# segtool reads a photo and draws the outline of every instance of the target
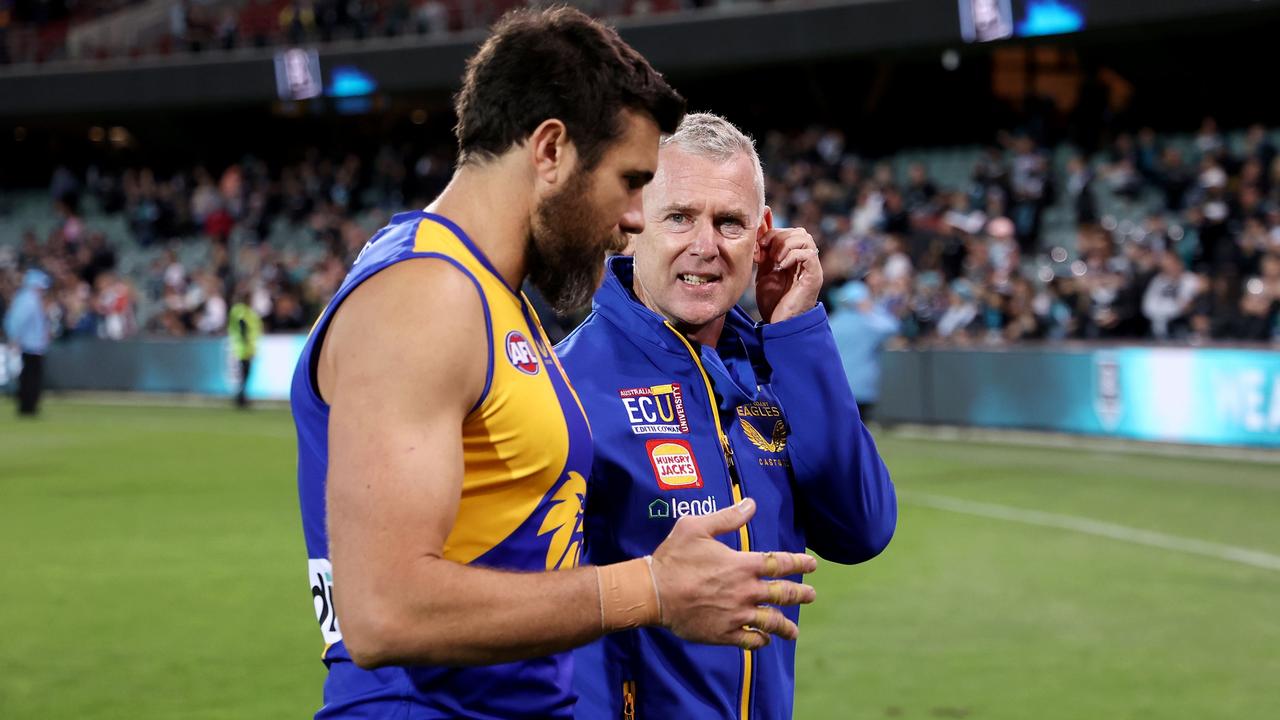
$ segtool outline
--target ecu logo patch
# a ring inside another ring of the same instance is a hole
[[[689,430],[681,385],[677,382],[668,384],[619,389],[619,396],[623,405],[631,431],[636,435],[657,434],[687,434]]]
[[[745,435],[752,444],[761,450],[773,453],[780,453],[785,449],[787,442],[787,428],[785,422],[779,418],[773,426],[771,438],[766,438],[757,428],[744,418],[740,418],[739,421]]]

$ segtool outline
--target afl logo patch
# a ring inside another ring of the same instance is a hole
[[[507,357],[512,366],[521,372],[530,375],[538,374],[540,365],[536,354],[531,345],[519,331],[510,331],[506,337],[505,344]]]

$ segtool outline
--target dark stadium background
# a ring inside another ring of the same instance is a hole
[[[1240,0],[1090,2],[1084,32],[969,46],[960,41],[955,3],[932,0],[881,0],[877,2],[736,4],[733,13],[708,9],[618,19],[623,35],[656,63],[698,108],[712,108],[752,131],[797,130],[816,124],[849,130],[851,149],[873,159],[906,147],[991,143],[997,130],[1024,129],[1034,113],[1039,80],[1090,89],[1099,70],[1110,69],[1135,85],[1133,96],[1119,112],[1101,113],[1096,96],[1048,119],[1044,141],[1072,140],[1091,150],[1118,132],[1149,126],[1161,131],[1192,131],[1209,114],[1225,129],[1276,120],[1280,105],[1266,101],[1263,73],[1270,68],[1270,24],[1280,18],[1275,3]],[[322,44],[321,67],[356,66],[379,86],[367,111],[344,115],[333,99],[292,104],[278,102],[271,56],[276,48],[243,47],[96,60],[56,60],[0,66],[0,119],[5,160],[0,181],[8,189],[46,185],[49,163],[144,163],[165,171],[202,161],[216,166],[238,160],[247,150],[272,160],[305,143],[364,152],[388,140],[449,144],[449,98],[480,31],[464,30],[440,37],[412,35]],[[136,140],[127,152],[106,153],[87,138],[90,126],[125,126]],[[1024,73],[1025,96],[995,90],[999,73]],[[947,71],[939,57],[945,49],[959,52],[959,68]],[[431,121],[424,127],[411,123],[413,110],[425,108]],[[26,130],[20,142],[13,133],[19,126]]]

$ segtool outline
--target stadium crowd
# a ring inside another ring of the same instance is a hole
[[[53,277],[50,310],[57,336],[89,335],[117,339],[141,333],[175,336],[223,333],[230,300],[243,292],[271,332],[304,331],[339,285],[356,253],[393,211],[424,204],[448,182],[450,167],[444,155],[422,154],[407,168],[403,156],[386,147],[369,165],[354,153],[330,160],[312,149],[302,161],[270,171],[262,161],[249,157],[214,174],[202,166],[160,178],[151,168],[127,169],[117,175],[92,168],[82,180],[63,167],[54,172],[51,203],[59,218],[45,239],[28,229],[16,246],[0,247],[0,310],[19,285],[19,269],[41,267]],[[127,243],[151,260],[131,274],[117,268],[118,252],[109,239],[82,217],[77,208],[89,198],[105,217],[122,217],[128,230]],[[281,226],[304,238],[299,247],[283,248],[265,240]],[[197,259],[183,263],[183,254]]]
[[[1037,340],[1280,341],[1280,160],[1263,127],[1252,127],[1242,150],[1233,154],[1210,119],[1194,138],[1192,158],[1147,130],[1117,137],[1099,157],[1071,156],[1057,172],[1049,152],[1024,137],[1006,136],[980,155],[965,183],[949,188],[936,181],[922,163],[866,162],[849,151],[841,131],[817,128],[798,133],[767,132],[761,142],[769,196],[778,224],[809,228],[821,247],[830,308],[846,297],[869,298],[875,310],[898,325],[898,343],[995,344]],[[49,309],[58,335],[121,338],[140,333],[174,336],[223,333],[230,301],[242,292],[272,332],[304,331],[334,291],[366,239],[397,210],[423,206],[448,182],[449,148],[413,153],[387,146],[371,157],[309,151],[302,161],[273,168],[252,157],[217,171],[200,166],[164,177],[147,168],[54,172],[51,203],[60,218],[46,238],[28,230],[17,245],[0,246],[0,309],[17,288],[23,268],[42,267],[53,277]],[[131,248],[150,248],[146,265],[122,271],[113,242],[77,211],[86,198],[106,217],[124,218]],[[1069,207],[1076,245],[1046,243],[1043,216],[1053,206]],[[1103,200],[1129,209],[1134,222],[1099,212]],[[837,293],[848,282],[864,283],[866,292]],[[281,232],[302,239],[293,244],[277,242]]]
[[[533,3],[517,0],[176,0],[165,5],[142,8],[143,0],[0,0],[0,64],[190,53],[232,49],[414,35],[436,35],[487,26],[509,8]],[[714,4],[712,0],[580,0],[574,5],[597,16],[655,13]]]
[[[847,280],[864,280],[877,304],[900,322],[906,340],[961,344],[1067,339],[1120,339],[1258,341],[1280,339],[1280,164],[1264,127],[1251,127],[1243,151],[1233,154],[1210,118],[1194,138],[1195,158],[1186,158],[1176,147],[1163,148],[1154,131],[1118,135],[1101,157],[1073,156],[1055,173],[1050,154],[1026,137],[1004,136],[978,159],[962,187],[939,187],[922,163],[911,164],[903,177],[896,177],[891,161],[867,164],[845,153],[842,133],[816,129],[793,137],[769,133],[762,148],[769,174],[769,197],[782,222],[814,229],[824,253],[824,269],[833,287]],[[1076,247],[1046,245],[1042,219],[1063,192],[1070,211]],[[1099,212],[1100,198],[1105,196],[1138,218],[1132,222]]]

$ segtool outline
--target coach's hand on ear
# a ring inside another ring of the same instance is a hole
[[[739,646],[745,649],[756,649],[768,644],[771,634],[793,641],[798,635],[798,627],[771,605],[794,605],[811,603],[816,598],[813,586],[785,580],[770,579],[812,572],[816,567],[816,559],[806,554],[781,552],[742,552],[731,549],[715,538],[738,530],[754,515],[756,504],[749,498],[731,507],[705,516],[686,516],[679,519],[670,534],[653,554],[652,572],[661,605],[662,624],[683,639],[698,642]]]
[[[756,297],[758,307],[766,323],[777,323],[795,317],[810,310],[816,305],[823,282],[823,272],[816,243],[812,236],[802,228],[772,228],[759,237],[754,260],[757,264]]]

